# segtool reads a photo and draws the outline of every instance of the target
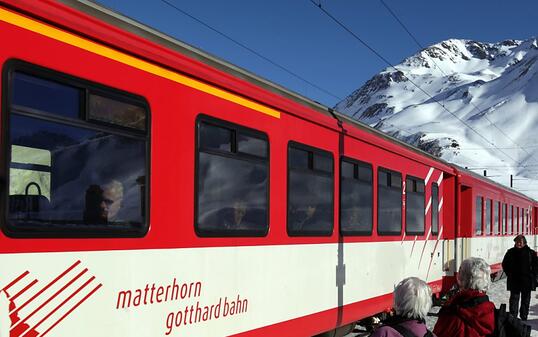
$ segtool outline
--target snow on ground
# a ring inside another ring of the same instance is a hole
[[[506,278],[505,278],[493,283],[488,292],[489,299],[494,302],[497,308],[504,302],[508,308],[509,293],[506,289]],[[526,324],[530,325],[532,329],[531,333],[531,337],[538,337],[538,293],[534,291],[531,295],[531,300],[528,320]],[[428,327],[432,330],[438,317],[428,316],[427,323]],[[368,336],[363,333],[353,332],[344,337],[359,337]],[[434,307],[430,312],[437,312],[440,307]]]

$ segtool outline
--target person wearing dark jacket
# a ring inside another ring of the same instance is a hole
[[[487,336],[493,333],[495,328],[495,316],[494,311],[495,307],[493,303],[489,301],[486,292],[491,282],[490,278],[491,270],[488,264],[483,259],[472,257],[463,261],[459,269],[457,280],[460,290],[442,308],[439,313],[439,317],[433,331],[439,337],[482,337]]]
[[[515,245],[506,252],[502,264],[503,270],[507,276],[507,288],[510,292],[509,307],[509,312],[516,318],[518,314],[518,304],[521,297],[521,305],[519,309],[519,315],[522,320],[527,320],[530,302],[531,291],[536,289],[536,279],[538,271],[538,259],[535,251],[531,249],[527,246],[527,242],[525,236],[521,235],[517,235],[514,239]]]

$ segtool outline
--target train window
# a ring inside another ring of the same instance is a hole
[[[402,220],[402,188],[401,184],[402,180],[401,173],[392,171],[382,168],[378,169],[378,233],[382,235],[397,235],[401,234]]]
[[[519,207],[516,206],[514,216],[514,226],[515,224],[514,234],[520,234],[520,230],[519,215]]]
[[[266,135],[258,131],[215,119],[205,116],[200,116],[197,120],[197,186],[195,231],[200,236],[264,236],[268,233],[269,173],[269,145]]]
[[[144,107],[116,98],[107,97],[96,92],[90,92],[88,95],[88,119],[91,120],[137,130],[146,131],[146,113]]]
[[[494,235],[498,235],[499,233],[499,217],[500,203],[497,201],[494,202],[494,207],[493,211],[494,215],[494,222],[493,233]]]
[[[423,235],[425,230],[425,203],[424,180],[417,178],[408,176],[406,179],[406,234],[419,235]]]
[[[287,231],[290,236],[309,236],[320,235],[327,236],[332,234],[333,228],[333,185],[333,158],[332,153],[290,141],[288,149],[288,202]]]
[[[343,235],[369,235],[372,233],[373,213],[373,192],[372,169],[371,165],[361,162],[349,159],[342,159],[341,163],[340,216],[340,230]]]
[[[506,204],[502,204],[502,209],[501,216],[502,220],[501,234],[503,235],[508,234],[508,225],[506,208]]]
[[[483,221],[483,198],[479,196],[480,197],[476,197],[475,208],[475,234],[478,235],[482,235]]]
[[[514,207],[515,206],[511,205],[509,207],[509,213],[508,218],[510,223],[509,226],[509,234],[514,234],[514,217],[513,219],[514,211]]]
[[[431,189],[431,217],[432,215],[431,224],[431,230],[433,235],[437,235],[439,232],[439,188],[437,184],[438,183],[433,183]]]
[[[38,77],[27,74],[18,71],[13,77],[12,82],[12,107],[20,107],[28,111],[40,111],[78,119],[84,91],[80,88],[75,87],[57,82],[52,80]]]
[[[147,177],[149,138],[146,132],[132,131],[113,125],[104,125],[90,121],[88,106],[84,101],[90,91],[100,90],[110,103],[118,99],[136,107],[145,118],[149,113],[146,102],[142,98],[65,75],[57,74],[20,62],[12,62],[9,69],[7,88],[9,97],[6,136],[10,157],[7,165],[9,181],[9,195],[7,205],[7,233],[14,236],[31,237],[85,237],[140,236],[146,233]],[[112,103],[109,112],[129,116],[131,110],[124,105]]]
[[[492,206],[492,200],[490,199],[486,199],[485,212],[485,235],[491,235],[491,224],[492,216],[491,218]]]

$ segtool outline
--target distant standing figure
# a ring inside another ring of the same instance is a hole
[[[472,257],[463,261],[459,269],[457,277],[457,281],[460,288],[459,292],[453,297],[441,308],[437,322],[434,328],[434,333],[439,337],[486,337],[494,332],[495,324],[494,303],[491,302],[486,294],[491,281],[490,277],[491,271],[490,267],[484,259]]]
[[[425,319],[432,305],[432,295],[431,288],[421,279],[414,277],[410,277],[401,281],[396,287],[394,291],[394,302],[393,304],[396,316],[388,320],[386,324],[375,330],[371,337],[403,337],[405,332],[409,333],[418,337],[428,336],[433,337],[434,335],[427,328],[425,324]]]
[[[519,301],[521,297],[521,305],[519,311],[520,318],[525,321],[528,315],[530,302],[531,291],[536,290],[536,279],[538,271],[538,259],[535,251],[531,249],[527,246],[527,242],[525,236],[521,235],[517,235],[514,240],[515,245],[506,252],[502,264],[503,269],[507,276],[507,288],[510,292],[509,307],[509,312],[516,318],[518,314]]]

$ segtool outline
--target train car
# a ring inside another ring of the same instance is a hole
[[[482,235],[472,231],[477,197],[516,207],[512,215],[526,232],[536,214],[529,199],[464,172],[458,168],[307,99],[93,3],[80,0],[0,1],[0,34],[5,46],[0,52],[2,109],[2,188],[0,192],[0,337],[37,336],[310,336],[326,333],[342,336],[355,322],[391,308],[393,286],[407,275],[425,278],[437,295],[452,287],[458,259],[468,254],[484,255],[495,264],[499,254],[486,255],[498,239],[509,243],[509,236]],[[492,231],[485,224],[480,233]]]
[[[527,235],[528,244],[532,249],[536,249],[535,207],[535,201],[522,194],[495,183],[490,180],[466,170],[458,169],[458,189],[460,205],[458,209],[459,224],[457,235],[459,239],[457,249],[460,254],[456,254],[464,259],[471,256],[479,256],[485,258],[492,268],[492,273],[501,275],[502,270],[501,263],[505,252],[514,245],[513,238],[519,234]]]

